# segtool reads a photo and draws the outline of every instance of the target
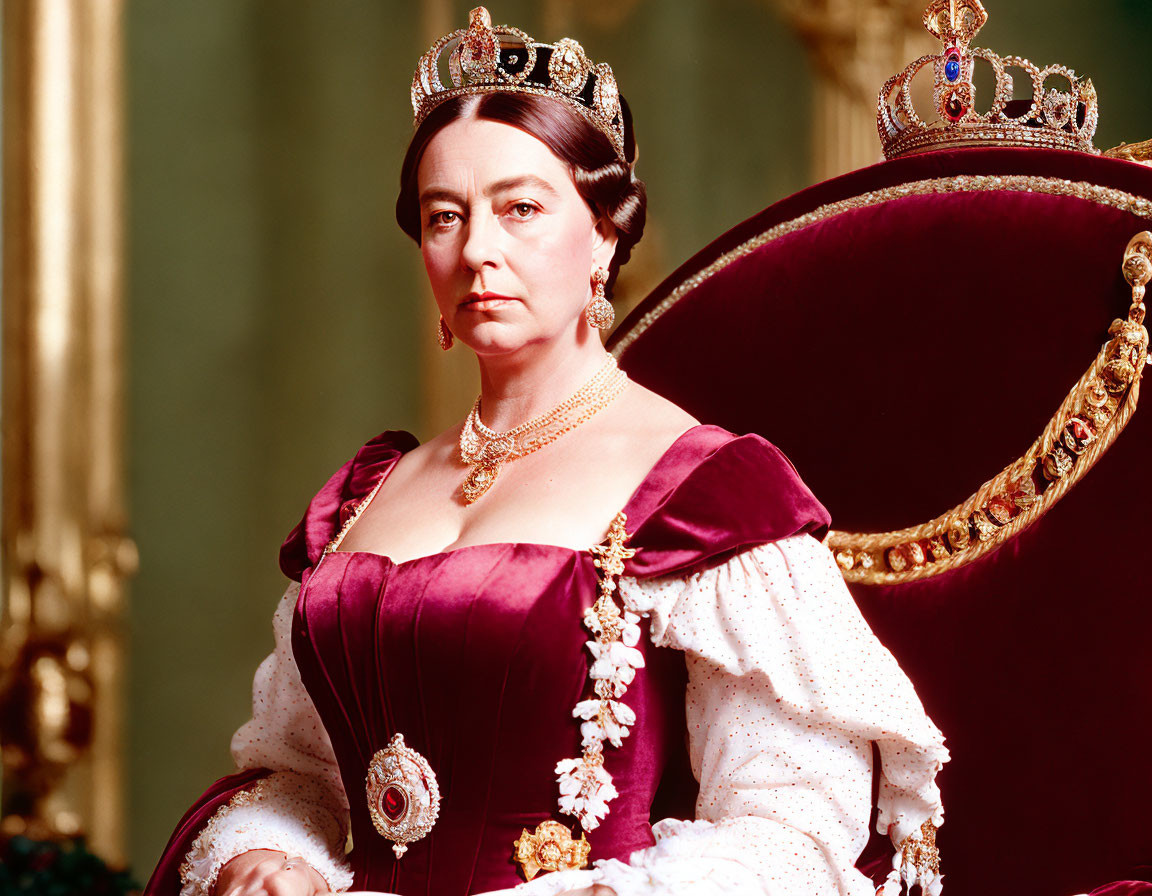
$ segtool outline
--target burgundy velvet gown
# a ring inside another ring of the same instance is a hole
[[[376,553],[323,551],[354,509],[416,440],[405,432],[387,432],[365,445],[320,491],[281,550],[281,568],[302,584],[291,630],[294,659],[333,745],[350,808],[354,889],[457,896],[514,886],[523,879],[512,857],[516,837],[547,819],[574,820],[558,814],[555,764],[581,754],[579,726],[571,710],[590,690],[582,613],[596,599],[598,578],[591,553],[547,544],[509,543],[470,546],[398,563]],[[635,553],[624,575],[642,577],[681,574],[721,562],[735,552],[802,532],[823,536],[829,517],[781,453],[758,435],[736,436],[716,426],[698,426],[685,433],[661,458],[623,508]],[[603,824],[589,835],[593,859],[621,858],[653,843],[650,821],[665,817],[692,818],[695,788],[687,760],[684,712],[685,666],[681,653],[652,646],[646,636],[639,644],[647,659],[627,693],[638,720],[621,748],[606,751],[606,767],[619,791]],[[399,862],[369,819],[364,782],[370,758],[397,732],[428,760],[437,777],[442,799],[439,819],[428,836],[412,844]],[[248,770],[216,782],[180,822],[145,892],[151,896],[173,896],[180,890],[179,865],[212,813],[267,772]]]

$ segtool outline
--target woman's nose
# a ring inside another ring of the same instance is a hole
[[[498,263],[500,255],[499,250],[499,241],[501,233],[499,223],[494,215],[487,213],[473,213],[468,220],[465,240],[461,254],[462,265],[470,270],[477,271],[486,266],[492,266]]]

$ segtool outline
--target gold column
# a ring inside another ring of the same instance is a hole
[[[932,52],[932,41],[922,27],[924,0],[771,0],[808,47],[816,77],[813,95],[812,178],[818,182],[882,160],[882,152],[876,126],[877,95],[886,80],[923,53]]]
[[[135,545],[126,538],[123,473],[122,152],[121,0],[27,0],[3,4],[3,113],[3,528],[0,534],[3,610],[0,644],[0,735],[4,743],[3,832],[43,837],[84,833],[93,849],[112,862],[124,861],[121,752],[124,578],[135,569]]]

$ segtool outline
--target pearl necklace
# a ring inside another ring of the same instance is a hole
[[[615,358],[611,356],[588,382],[567,399],[552,409],[506,432],[498,433],[485,426],[480,419],[480,397],[476,400],[463,425],[459,442],[462,462],[472,468],[462,487],[465,504],[472,504],[482,496],[496,480],[503,464],[536,451],[585,422],[613,401],[623,390],[628,380],[627,375],[618,368]]]

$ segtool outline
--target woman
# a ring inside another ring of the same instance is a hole
[[[397,220],[419,244],[441,317],[438,339],[476,353],[482,393],[465,422],[422,445],[406,433],[388,432],[366,444],[320,491],[281,551],[281,568],[293,580],[275,616],[276,649],[256,674],[253,718],[232,740],[239,772],[215,784],[181,822],[147,890],[148,894],[316,894],[348,889],[452,896],[522,887],[524,894],[756,893],[871,894],[872,886],[852,865],[867,839],[874,742],[883,756],[880,823],[899,844],[928,820],[943,820],[934,775],[948,755],[904,675],[864,625],[819,537],[829,519],[784,457],[764,440],[708,426],[626,378],[603,349],[597,330],[612,323],[606,294],[644,227],[645,194],[632,172],[635,152],[629,115],[607,65],[592,66],[574,41],[541,46],[514,28],[493,29],[486,10],[476,9],[467,29],[445,37],[422,59],[412,86],[417,129],[404,164]],[[453,85],[441,85],[437,65],[449,46]]]

